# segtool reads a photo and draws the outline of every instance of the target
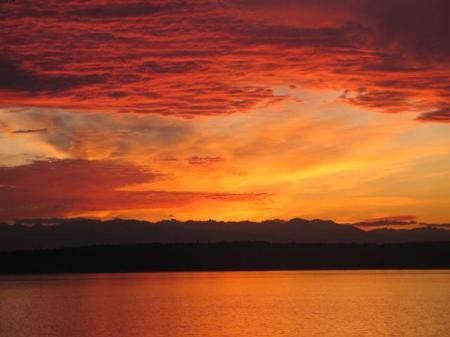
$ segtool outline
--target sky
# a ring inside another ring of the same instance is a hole
[[[240,220],[287,219],[295,217],[330,219],[340,222],[375,221],[379,219],[432,222],[450,221],[450,2],[446,0],[335,0],[123,1],[17,1],[0,3],[0,221],[30,218],[72,217],[201,220]]]

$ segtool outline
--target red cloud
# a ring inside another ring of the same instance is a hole
[[[53,160],[51,161],[40,161],[27,165],[15,167],[0,167],[0,219],[7,220],[18,218],[43,217],[55,217],[64,216],[69,213],[78,212],[110,210],[139,209],[166,207],[177,207],[201,200],[245,201],[263,198],[262,194],[243,194],[188,192],[146,191],[124,191],[119,189],[129,185],[143,183],[156,179],[159,176],[140,167],[113,161],[63,160]]]
[[[213,164],[219,163],[225,161],[225,159],[221,157],[204,157],[195,156],[188,158],[188,160],[189,164],[193,165],[197,165],[207,167],[211,166]]]
[[[24,129],[26,130],[19,129],[21,130],[16,130],[12,131],[12,133],[17,134],[22,134],[39,133],[47,133],[48,131],[48,129],[46,128],[41,128],[39,129]]]
[[[0,62],[0,98],[2,106],[30,106],[163,114],[187,117],[245,112],[261,103],[268,104],[280,100],[271,88],[280,85],[301,84],[316,87],[358,93],[346,102],[385,112],[430,111],[439,113],[424,113],[417,120],[443,122],[448,120],[439,107],[448,102],[450,83],[450,3],[446,0],[419,1],[391,0],[262,1],[238,0],[223,2],[194,0],[185,2],[169,1],[129,2],[124,0],[87,2],[81,1],[47,1],[46,5],[24,0],[19,2],[2,4],[0,15],[0,35],[6,47]]]
[[[364,220],[364,221],[356,224],[354,225],[367,227],[388,226],[409,225],[417,223],[416,222],[417,216],[409,215],[401,215],[399,216],[394,216],[378,218]]]
[[[437,122],[450,123],[450,106],[440,109],[423,113],[417,118],[418,120],[426,122]]]

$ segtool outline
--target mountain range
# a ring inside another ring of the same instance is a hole
[[[450,241],[450,230],[445,226],[432,225],[409,229],[378,228],[366,231],[350,224],[339,224],[329,220],[308,220],[297,218],[289,220],[268,220],[260,222],[244,221],[234,222],[210,221],[189,221],[165,220],[157,222],[117,219],[104,221],[91,219],[75,218],[77,219],[54,219],[42,220],[36,219],[35,223],[26,221],[12,225],[0,222],[0,251],[46,249],[100,245],[104,245],[148,243],[193,243],[251,241],[263,241],[277,243],[393,243]]]

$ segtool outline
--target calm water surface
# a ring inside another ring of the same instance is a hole
[[[103,274],[45,276],[0,276],[0,337],[46,337],[123,336],[170,337],[174,336],[241,337],[313,336],[328,337],[360,336],[443,337],[450,336],[450,271],[375,271],[295,272],[223,272],[169,273]]]

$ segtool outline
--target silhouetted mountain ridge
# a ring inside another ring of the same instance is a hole
[[[26,224],[0,224],[0,250],[9,250],[55,248],[111,244],[129,244],[158,242],[163,243],[261,241],[280,243],[288,242],[307,243],[376,243],[442,241],[450,241],[450,231],[433,227],[425,227],[413,229],[376,229],[369,231],[364,231],[354,226],[347,224],[338,224],[332,221],[316,219],[310,220],[295,218],[287,221],[276,219],[259,222],[245,221],[234,222],[212,221],[190,221],[164,220],[157,222],[151,222],[135,220],[114,219],[105,221],[78,218],[74,219],[52,219],[52,225],[37,223],[32,225]]]

